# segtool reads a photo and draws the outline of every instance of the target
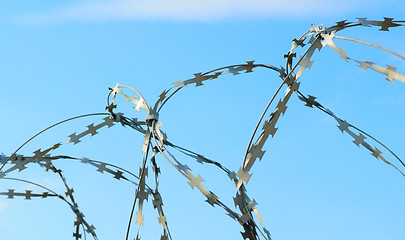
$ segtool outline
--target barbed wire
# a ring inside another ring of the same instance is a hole
[[[393,83],[397,80],[405,83],[405,76],[397,72],[397,68],[389,65],[382,67],[371,61],[361,61],[348,56],[346,52],[333,41],[338,39],[372,46],[405,60],[400,54],[369,42],[335,35],[345,29],[356,27],[380,27],[379,31],[387,31],[391,28],[405,26],[405,22],[387,18],[381,21],[358,18],[357,21],[341,21],[330,27],[313,26],[300,37],[292,39],[292,48],[284,55],[286,59],[285,68],[264,64],[257,64],[253,61],[248,61],[244,64],[229,65],[206,72],[195,73],[193,78],[182,81],[174,82],[172,87],[163,91],[153,105],[149,105],[141,94],[134,87],[118,84],[110,90],[107,99],[107,113],[98,113],[82,115],[61,121],[37,133],[18,148],[9,156],[1,155],[0,180],[26,182],[46,190],[42,193],[36,193],[31,190],[19,191],[9,189],[0,193],[10,199],[21,196],[26,199],[55,197],[65,202],[76,216],[73,237],[77,239],[86,238],[86,231],[94,239],[98,239],[94,226],[86,221],[74,197],[74,189],[69,186],[63,172],[54,165],[56,161],[65,160],[74,161],[94,167],[98,173],[106,173],[118,180],[123,180],[134,185],[136,189],[125,238],[129,240],[133,217],[137,223],[136,240],[141,238],[141,227],[144,221],[143,210],[144,202],[150,195],[153,199],[152,204],[158,214],[158,220],[163,229],[161,240],[172,239],[167,220],[163,210],[163,200],[158,188],[160,170],[156,161],[156,156],[161,155],[179,173],[185,178],[192,189],[198,189],[210,205],[222,208],[226,214],[241,225],[245,232],[241,232],[243,239],[256,240],[261,238],[271,240],[270,231],[265,227],[255,199],[248,197],[247,185],[252,175],[252,168],[256,162],[262,160],[266,151],[264,147],[268,139],[274,137],[277,131],[277,122],[285,113],[288,108],[287,104],[294,93],[308,107],[314,107],[335,120],[340,131],[351,136],[355,145],[362,146],[370,152],[372,156],[393,167],[405,177],[404,171],[390,162],[380,149],[386,150],[390,154],[405,168],[404,162],[389,148],[366,132],[344,120],[322,104],[314,96],[304,94],[299,90],[300,84],[299,80],[305,70],[309,70],[314,62],[313,55],[328,46],[338,53],[341,58],[348,62],[353,62],[363,69],[370,69],[386,76],[386,80]],[[159,120],[159,113],[170,99],[184,88],[195,83],[195,87],[203,86],[207,81],[215,80],[226,74],[238,75],[252,72],[257,68],[268,69],[277,72],[282,81],[262,113],[249,141],[242,164],[238,170],[234,171],[217,161],[206,158],[201,154],[167,141],[167,134],[162,130],[163,124]],[[65,155],[51,155],[53,151],[71,143],[75,146],[88,136],[94,136],[101,130],[112,127],[118,123],[135,130],[145,136],[142,146],[143,156],[142,166],[137,174],[111,163]],[[239,213],[224,204],[216,194],[203,185],[204,179],[200,174],[194,175],[190,167],[182,163],[170,150],[176,150],[183,155],[194,158],[198,163],[212,165],[222,170],[235,185],[236,194],[233,200]],[[43,150],[38,149],[30,156],[17,154],[26,144],[48,130],[66,122],[85,117],[105,115],[103,121],[97,124],[93,123],[87,126],[87,130],[69,135],[69,140],[64,143],[57,143]],[[62,181],[65,188],[64,196],[47,187],[32,181],[7,176],[15,172],[20,172],[34,164],[38,164],[47,171],[51,170]],[[119,96],[135,105],[133,109],[146,111],[145,121],[140,121],[136,118],[128,118],[122,113],[114,111],[117,107],[116,99]],[[273,112],[266,119],[266,115],[283,88],[286,90],[285,95],[280,98]],[[154,189],[147,184],[148,166],[152,167],[155,183]],[[294,64],[297,48],[307,48]],[[131,96],[127,91],[133,91]]]

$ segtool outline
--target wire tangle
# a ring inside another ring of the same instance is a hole
[[[117,84],[108,91],[106,113],[86,114],[61,121],[41,131],[23,144],[9,156],[1,155],[0,180],[26,182],[46,190],[42,193],[36,193],[31,190],[19,191],[15,189],[0,190],[0,194],[10,199],[19,198],[31,199],[48,198],[58,199],[66,203],[75,216],[73,236],[75,240],[86,238],[86,232],[94,239],[98,239],[94,226],[87,222],[74,197],[74,189],[70,187],[61,169],[56,167],[56,162],[61,160],[86,164],[98,172],[134,185],[135,192],[126,234],[126,240],[133,234],[137,240],[141,238],[141,227],[144,223],[143,206],[150,196],[152,200],[152,204],[158,215],[158,221],[162,228],[161,240],[173,239],[168,224],[168,220],[163,210],[163,198],[159,191],[159,177],[161,170],[158,165],[157,155],[166,160],[178,173],[184,177],[190,187],[197,190],[204,196],[207,203],[217,207],[243,227],[242,238],[246,240],[271,239],[270,231],[265,227],[255,199],[248,196],[247,185],[252,175],[253,165],[264,158],[266,141],[277,133],[277,123],[286,112],[288,103],[294,93],[308,107],[317,109],[335,120],[340,131],[351,136],[355,145],[367,149],[372,156],[394,168],[405,177],[403,168],[405,164],[392,150],[366,132],[344,120],[320,103],[314,96],[304,94],[299,90],[300,84],[299,80],[306,69],[310,69],[314,61],[313,56],[329,45],[343,60],[354,63],[362,69],[369,69],[384,75],[387,80],[394,83],[394,80],[405,83],[405,76],[401,74],[392,66],[382,67],[371,61],[361,61],[348,56],[346,52],[336,44],[334,40],[344,40],[371,46],[394,55],[404,60],[403,56],[385,48],[365,41],[338,36],[344,29],[356,27],[378,27],[380,31],[388,31],[392,28],[405,25],[405,21],[398,21],[388,17],[381,21],[358,18],[357,21],[341,21],[330,27],[325,28],[314,25],[300,37],[293,39],[291,49],[283,56],[286,60],[285,66],[277,67],[265,64],[258,64],[253,61],[219,68],[203,73],[195,73],[193,77],[187,80],[174,82],[172,86],[161,93],[153,105],[149,105],[144,97],[133,87]],[[203,155],[170,142],[167,135],[163,130],[163,124],[159,120],[159,115],[166,103],[187,86],[192,85],[199,87],[226,74],[238,75],[250,73],[259,68],[268,69],[278,73],[281,83],[264,110],[252,134],[239,170],[231,170],[220,162],[208,158]],[[66,155],[52,155],[53,151],[69,144],[75,145],[91,136],[97,135],[103,129],[112,127],[118,123],[138,132],[145,137],[142,145],[143,157],[138,174],[118,166],[106,162]],[[204,186],[205,181],[200,174],[196,174],[174,154],[172,149],[184,156],[190,157],[200,164],[211,165],[220,169],[235,184],[234,209],[226,205],[220,199],[219,195]],[[79,133],[75,132],[68,136],[69,140],[64,143],[59,142],[47,148],[35,150],[31,156],[16,153],[29,142],[50,129],[66,122],[89,116],[105,116],[99,122],[88,125],[86,130]],[[67,191],[62,194],[40,184],[27,180],[8,176],[22,171],[34,164],[57,175]],[[146,118],[141,121],[136,118],[129,118],[125,114],[116,111],[118,97],[133,105],[134,110],[146,112]],[[384,150],[400,163],[400,168],[389,161],[390,156],[382,156]],[[154,180],[154,188],[148,185],[147,179],[151,167]],[[294,62],[300,48],[306,51]],[[275,103],[282,89],[285,89],[285,94]],[[275,109],[268,115],[272,105]],[[137,224],[136,231],[130,228]]]

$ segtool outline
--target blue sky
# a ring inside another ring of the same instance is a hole
[[[192,78],[194,73],[209,71],[219,67],[251,61],[277,66],[285,65],[284,55],[291,48],[291,40],[299,37],[311,27],[311,23],[331,26],[337,21],[366,17],[375,20],[391,17],[403,21],[404,4],[400,1],[305,1],[192,1],[182,0],[128,1],[90,1],[3,1],[0,9],[1,43],[2,49],[0,53],[3,113],[0,143],[0,152],[9,155],[35,133],[56,122],[74,116],[105,111],[108,89],[118,83],[136,88],[151,105],[162,91],[172,86],[173,82]],[[264,158],[254,166],[247,189],[250,197],[255,199],[264,222],[275,240],[301,239],[306,240],[329,239],[381,239],[398,240],[404,237],[404,178],[393,168],[374,158],[368,151],[353,144],[350,136],[339,131],[335,120],[318,110],[307,107],[293,95],[285,114],[277,123],[278,130],[275,137],[266,141]],[[236,172],[240,167],[252,131],[263,110],[280,83],[277,73],[255,67],[253,73],[235,75],[227,74],[200,87],[188,86],[171,99],[159,116],[169,140],[219,162]],[[318,101],[342,118],[377,138],[404,160],[404,129],[405,84],[398,81],[394,84],[386,81],[384,75],[357,67],[355,63],[342,60],[329,46],[314,54],[312,67],[301,75],[300,91],[317,97]],[[88,222],[94,224],[99,239],[124,239],[135,188],[130,183],[115,180],[112,175],[100,174],[95,168],[77,161],[59,160],[54,164],[62,169]],[[185,179],[160,156],[157,160],[161,168],[160,187],[166,215],[173,239],[241,239],[242,227],[226,215],[223,209],[211,207],[199,192],[190,188]],[[53,198],[26,200],[20,197],[12,200],[0,195],[0,225],[2,239],[72,239],[74,215],[62,201]],[[142,161],[142,136],[136,131],[116,125],[92,137],[86,136],[78,145],[66,145],[53,153],[108,162],[137,173]],[[233,208],[234,184],[220,171],[211,165],[202,165],[172,149],[178,159],[204,178],[204,186],[213,190],[224,203]],[[369,41],[405,56],[405,27],[392,28],[386,33],[374,27],[343,30],[335,35]],[[28,155],[40,148],[45,149],[59,142],[66,142],[71,133],[85,131],[88,124],[103,122],[102,117],[91,117],[64,124],[42,135],[20,150],[20,154]],[[394,65],[399,73],[405,73],[405,61],[378,49],[352,42],[335,39],[335,43],[356,59],[376,62],[379,66]],[[9,177],[23,178],[42,184],[61,194],[66,190],[56,175],[33,165],[23,171],[10,173]],[[162,230],[150,198],[144,209],[145,222],[141,230],[142,239],[159,239]],[[22,193],[27,189],[42,193],[42,189],[23,183],[1,180],[0,193],[12,188]],[[121,98],[117,100],[119,110],[129,117],[145,118],[145,114],[137,111]],[[394,156],[382,151],[387,160],[400,167]],[[147,181],[153,185],[151,170]],[[304,53],[302,49],[297,49],[297,57]],[[272,104],[269,114],[276,109]]]

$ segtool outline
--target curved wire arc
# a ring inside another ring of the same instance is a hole
[[[379,144],[393,155],[405,168],[405,163],[390,149],[384,144],[377,139],[375,138],[371,135],[355,126],[349,123],[348,124],[349,126],[355,129],[363,134],[373,140]],[[315,105],[312,106],[314,106],[329,116],[339,118],[342,122],[343,120],[338,117],[333,115],[329,112],[327,111],[323,108],[319,106]],[[306,96],[299,91],[296,92],[303,98],[308,99]],[[401,170],[397,169],[401,174],[405,177],[405,175]]]
[[[23,182],[31,184],[44,189],[50,192],[51,192],[56,195],[60,198],[62,198],[64,197],[60,195],[54,191],[44,186],[34,182],[22,179],[17,178],[3,177],[4,178],[0,178],[0,180],[4,179],[5,180],[11,180]]]
[[[89,159],[89,161],[97,163],[102,163],[106,165],[106,166],[110,166],[127,173],[137,179],[140,180],[139,177],[130,171],[116,165],[108,163],[108,162],[99,161],[97,160]],[[52,160],[58,160],[67,159],[71,160],[82,161],[83,159],[68,156],[64,156],[61,155],[57,156],[50,157],[55,159]],[[149,190],[153,192],[153,189],[145,183],[145,186],[148,187]],[[134,184],[136,184],[135,182]]]
[[[244,169],[246,162],[248,153],[259,126],[262,121],[264,117],[264,116],[268,110],[268,109],[278,94],[282,87],[286,82],[289,78],[292,73],[294,73],[294,71],[298,65],[306,55],[309,52],[310,46],[306,51],[300,58],[295,65],[288,74],[284,77],[283,81],[278,88],[269,102],[261,116],[254,130],[249,142],[247,149],[245,153],[243,164],[242,165]],[[316,37],[318,38],[321,36],[319,35]]]
[[[236,65],[231,65],[223,67],[218,68],[201,74],[201,76],[204,76],[218,71],[236,67],[242,67],[248,65],[246,64],[234,64]],[[162,108],[170,98],[174,95],[181,89],[186,86],[188,85],[186,83],[186,85],[178,87],[172,94],[163,101],[159,108],[157,112],[159,113]],[[263,67],[271,69],[275,71],[280,72],[280,69],[276,67],[270,65],[260,64],[253,64],[254,67]],[[170,91],[173,87],[169,89]]]
[[[80,118],[92,116],[103,115],[110,115],[106,113],[93,113],[91,114],[87,114],[81,115],[64,120],[54,124],[42,130],[33,136],[25,142],[18,148],[14,152],[12,155],[14,155],[24,146],[32,140],[44,132],[54,127],[66,122]],[[5,163],[0,167],[0,171],[3,169],[6,163]]]
[[[399,54],[385,48],[371,43],[360,40],[345,37],[337,36],[335,34],[334,38],[346,40],[360,43],[375,47],[382,50],[392,54],[404,60],[405,60],[405,57]]]

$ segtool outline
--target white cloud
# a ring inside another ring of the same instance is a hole
[[[6,202],[0,202],[0,211],[2,211],[6,209],[8,205],[8,203]]]
[[[18,20],[38,24],[42,24],[75,21],[99,21],[122,20],[161,20],[184,21],[212,21],[224,19],[229,19],[267,17],[284,17],[282,18],[308,16],[313,14],[320,15],[341,13],[351,11],[355,4],[343,4],[342,1],[300,0],[114,0],[116,1],[107,0],[103,1],[87,1],[56,9],[40,14],[35,14],[20,16]]]

